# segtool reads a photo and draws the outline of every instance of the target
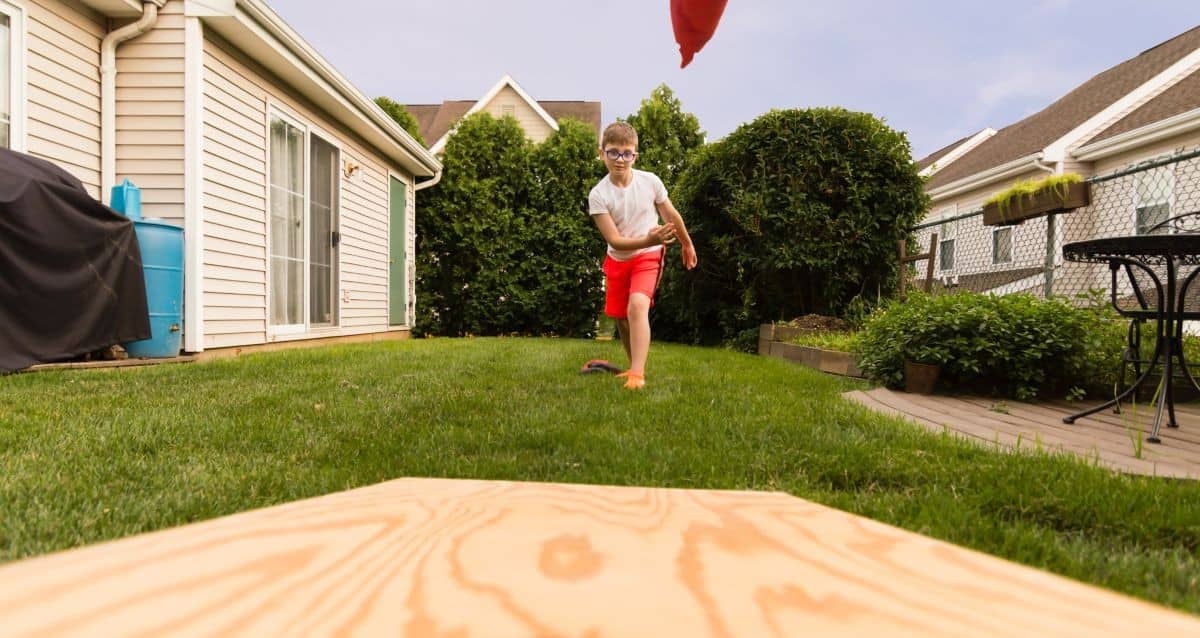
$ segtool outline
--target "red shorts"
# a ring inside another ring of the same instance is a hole
[[[603,271],[606,276],[606,295],[605,314],[615,319],[626,319],[628,315],[628,306],[630,295],[636,292],[646,295],[650,299],[652,307],[655,292],[661,276],[663,260],[666,250],[661,250],[639,254],[627,261],[618,261],[607,255],[603,265]]]

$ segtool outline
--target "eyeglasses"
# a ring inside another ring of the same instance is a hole
[[[620,152],[614,149],[606,149],[604,152],[605,156],[610,160],[615,161],[619,159],[628,162],[633,160],[637,155],[637,153],[633,151],[628,151]]]

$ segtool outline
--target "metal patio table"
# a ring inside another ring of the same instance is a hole
[[[1190,372],[1182,347],[1183,321],[1200,319],[1200,311],[1188,309],[1185,302],[1189,288],[1200,272],[1200,234],[1172,233],[1103,238],[1070,243],[1063,246],[1064,260],[1076,262],[1108,264],[1112,276],[1111,301],[1118,313],[1125,317],[1154,321],[1156,326],[1155,348],[1150,363],[1131,385],[1108,402],[1063,418],[1064,422],[1069,424],[1080,418],[1114,406],[1133,393],[1152,376],[1156,366],[1161,366],[1161,383],[1151,435],[1145,440],[1158,444],[1164,408],[1168,417],[1167,427],[1178,427],[1174,410],[1173,374],[1177,368],[1200,391],[1200,386]],[[1118,299],[1118,273],[1122,269],[1128,274],[1141,308],[1132,310],[1123,308]],[[1148,301],[1136,283],[1134,271],[1142,273],[1153,286]],[[1181,267],[1192,267],[1183,279],[1179,281]],[[1166,275],[1162,279],[1155,271],[1156,266]]]

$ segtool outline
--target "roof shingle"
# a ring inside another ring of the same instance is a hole
[[[927,185],[927,189],[935,189],[1040,151],[1200,46],[1200,26],[1177,36],[1093,77],[1044,109],[1003,129],[942,170],[934,174]]]

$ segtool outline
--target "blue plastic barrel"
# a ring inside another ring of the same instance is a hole
[[[122,183],[113,187],[111,195],[111,208],[122,213],[132,220],[142,220],[140,189],[133,184],[127,177]]]
[[[134,225],[142,259],[152,338],[121,344],[131,357],[144,358],[161,358],[177,356],[181,351],[182,326],[184,245],[182,228],[159,221],[135,220]]]

